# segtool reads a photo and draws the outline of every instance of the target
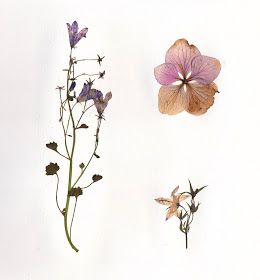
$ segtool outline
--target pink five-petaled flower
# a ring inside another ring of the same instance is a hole
[[[179,203],[189,197],[189,195],[180,194],[176,195],[175,195],[179,188],[179,186],[177,186],[172,192],[170,198],[156,198],[155,201],[163,205],[170,206],[167,208],[166,221],[174,215],[178,217],[178,211]]]
[[[186,39],[178,39],[170,49],[166,52],[165,62],[154,69],[155,78],[162,86],[159,92],[159,97],[158,106],[161,113],[172,115],[182,112],[184,110],[194,115],[202,115],[214,104],[214,94],[218,91],[217,86],[213,82],[217,77],[221,69],[221,64],[217,59],[207,56],[201,55],[199,51],[194,45],[190,45]]]
[[[69,39],[71,48],[74,48],[77,43],[84,37],[86,37],[86,33],[88,32],[88,28],[83,28],[79,33],[78,30],[78,25],[77,21],[74,21],[71,26],[68,22],[67,25],[69,35]]]
[[[100,114],[98,115],[102,115],[104,111],[108,104],[108,101],[112,98],[112,94],[113,93],[110,92],[106,93],[105,98],[103,98],[103,95],[100,97],[94,100],[94,103],[98,113]]]

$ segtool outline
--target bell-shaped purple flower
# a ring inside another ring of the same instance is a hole
[[[86,33],[88,32],[88,28],[83,28],[79,33],[78,30],[78,25],[77,21],[74,21],[71,26],[68,22],[67,25],[69,36],[70,44],[71,48],[74,48],[77,43],[84,37],[86,37]]]
[[[103,95],[100,97],[94,100],[94,103],[98,113],[100,114],[98,115],[102,115],[104,111],[108,104],[108,101],[112,98],[112,94],[113,93],[109,92],[105,95],[105,98],[103,98]]]
[[[87,83],[88,84],[84,83],[83,87],[77,99],[78,102],[84,102],[88,100],[88,96],[90,89],[90,85]]]
[[[77,99],[78,102],[85,102],[89,100],[94,100],[99,98],[103,96],[102,92],[96,89],[91,89],[91,85],[88,83],[84,83],[82,90]]]

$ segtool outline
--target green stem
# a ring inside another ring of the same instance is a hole
[[[70,157],[69,172],[68,186],[68,190],[66,202],[64,217],[64,226],[67,239],[72,248],[77,252],[78,252],[78,250],[71,240],[71,237],[68,228],[68,212],[70,201],[70,197],[69,193],[72,187],[72,183],[73,163],[73,159],[75,147],[76,139],[75,125],[74,118],[72,112],[72,110],[69,99],[67,102],[69,109],[70,117],[72,122],[73,132],[73,139]],[[72,62],[72,48],[70,54],[69,69],[67,73],[67,96],[69,93],[69,84],[71,68],[73,63]]]

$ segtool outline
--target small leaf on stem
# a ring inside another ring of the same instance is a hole
[[[89,127],[87,125],[83,123],[84,124],[82,124],[78,127],[76,128],[78,129],[83,128],[87,129]]]
[[[96,182],[102,179],[103,177],[100,175],[96,174],[92,176],[93,183],[94,182]]]
[[[84,169],[85,165],[86,164],[82,163],[78,166],[82,169]]]
[[[47,144],[46,143],[46,147],[52,150],[57,151],[58,144],[55,142],[51,142]]]
[[[51,162],[50,164],[46,166],[46,175],[53,175],[58,173],[56,172],[60,169],[57,163],[53,163]]]

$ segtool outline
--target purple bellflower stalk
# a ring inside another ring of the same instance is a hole
[[[66,86],[58,86],[60,101],[60,117],[59,121],[62,127],[64,139],[64,152],[61,151],[57,143],[53,141],[46,144],[47,148],[55,152],[68,161],[68,175],[67,196],[63,207],[61,207],[58,197],[58,192],[60,181],[58,173],[60,169],[58,164],[52,162],[46,166],[46,175],[53,175],[57,177],[56,194],[56,204],[59,211],[63,218],[66,237],[71,247],[78,253],[78,249],[72,241],[72,228],[77,204],[79,196],[82,196],[85,189],[102,179],[102,175],[95,174],[91,177],[91,181],[86,184],[80,179],[85,175],[88,168],[95,158],[100,158],[97,152],[99,140],[101,121],[104,119],[103,114],[108,102],[112,97],[111,92],[107,93],[104,99],[101,91],[92,87],[94,80],[85,80],[80,92],[77,85],[82,84],[79,80],[84,78],[84,76],[95,76],[100,77],[100,73],[106,73],[103,71],[97,71],[96,74],[76,73],[77,69],[77,63],[85,61],[96,61],[100,67],[104,57],[98,56],[98,58],[89,58],[77,59],[72,53],[75,46],[85,36],[89,28],[84,28],[78,33],[78,25],[75,20],[72,25],[67,24],[69,34],[70,48],[71,46],[68,67],[63,71],[67,71]],[[87,112],[91,112],[91,108],[97,112],[97,125],[94,137],[94,147],[92,152],[87,160],[83,158],[81,164],[79,161],[76,165],[75,152],[81,148],[76,149],[79,129],[88,133],[88,125],[82,121]],[[70,216],[70,201],[74,197],[76,202]],[[76,167],[79,169],[76,174]],[[102,78],[104,78],[104,74],[102,74]],[[77,108],[80,109],[77,113]],[[97,79],[99,81],[103,79]]]
[[[71,25],[68,23],[67,22],[67,26],[69,34],[69,39],[71,48],[74,48],[79,41],[84,37],[86,37],[86,33],[88,32],[88,28],[83,28],[79,33],[78,30],[78,25],[77,21],[74,21]]]

